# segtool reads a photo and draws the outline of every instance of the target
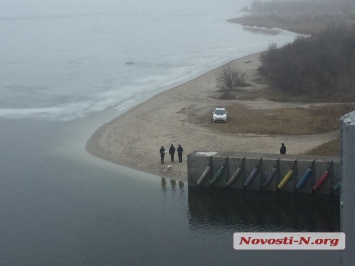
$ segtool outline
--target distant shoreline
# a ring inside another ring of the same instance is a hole
[[[250,27],[257,27],[269,29],[271,30],[276,29],[280,29],[301,34],[310,35],[314,35],[325,29],[325,28],[329,21],[322,21],[321,19],[313,21],[311,20],[305,20],[301,16],[298,23],[281,23],[277,17],[269,15],[253,15],[249,14],[251,15],[246,15],[241,17],[229,19],[227,20],[228,22]]]
[[[189,116],[205,112],[208,116],[215,106],[227,106],[231,104],[244,104],[251,108],[258,108],[259,104],[264,108],[271,105],[269,101],[220,100],[217,96],[215,81],[223,66],[221,66],[185,83],[163,92],[134,107],[120,116],[100,127],[91,137],[87,143],[86,150],[93,155],[102,159],[140,171],[184,181],[187,175],[186,156],[195,150],[216,151],[230,151],[272,153],[278,153],[280,142],[286,142],[289,150],[294,154],[301,153],[318,146],[337,137],[337,132],[313,135],[285,136],[279,135],[273,136],[242,134],[224,134],[206,129],[189,120]],[[247,81],[253,85],[249,89],[255,90],[264,86],[254,81],[258,75],[257,69],[260,64],[259,58],[260,52],[234,60],[229,63],[246,73]],[[159,149],[163,145],[167,151],[171,143],[176,147],[180,143],[184,150],[182,163],[177,163],[177,153],[175,157],[175,162],[171,163],[169,154],[165,155],[165,164],[160,163]],[[166,173],[161,172],[169,163],[174,168]]]
[[[164,146],[167,151],[172,142],[176,147],[180,143],[184,149],[182,164],[174,165],[173,171],[175,180],[186,180],[186,155],[192,152],[194,149],[188,139],[193,133],[193,129],[189,130],[186,121],[186,115],[181,111],[190,105],[194,105],[194,101],[201,101],[203,98],[201,94],[213,93],[215,89],[215,78],[223,66],[221,66],[173,88],[160,93],[130,109],[121,115],[97,129],[87,142],[86,149],[89,153],[99,158],[140,171],[149,173],[159,175],[163,168],[169,164],[171,157],[167,154],[165,158],[165,165],[160,165],[159,147]],[[234,63],[253,60],[256,64],[259,53],[244,57],[240,59],[233,60]],[[179,121],[175,128],[174,121]],[[183,132],[187,129],[189,133]],[[249,67],[253,64],[248,64]]]

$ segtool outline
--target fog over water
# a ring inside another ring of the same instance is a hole
[[[322,252],[279,252],[254,251],[238,252],[232,248],[232,234],[237,231],[339,231],[339,204],[333,201],[277,200],[272,198],[244,197],[237,198],[226,195],[189,195],[186,183],[166,179],[121,167],[95,158],[85,152],[85,143],[95,129],[129,108],[163,91],[233,59],[264,50],[272,43],[282,44],[292,41],[297,35],[283,31],[276,35],[245,31],[239,25],[228,23],[227,19],[241,15],[240,8],[249,5],[252,1],[228,0],[185,0],[177,1],[155,0],[146,1],[140,0],[0,0],[0,51],[0,142],[0,265],[226,265],[277,265],[285,262],[289,265],[339,265],[340,253]]]
[[[9,1],[1,0],[3,7],[0,11],[0,31],[3,37],[0,46],[2,53],[0,60],[0,117],[11,118],[34,118],[54,120],[71,120],[112,107],[119,108],[131,106],[175,85],[196,76],[229,60],[266,49],[270,43],[282,44],[293,40],[296,34],[283,32],[275,36],[244,31],[241,26],[226,22],[227,19],[242,15],[239,10],[251,2],[238,0],[206,1],[201,0],[169,2],[161,0],[147,1],[112,0],[98,1],[63,0],[30,2],[17,0]]]

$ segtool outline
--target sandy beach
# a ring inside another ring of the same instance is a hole
[[[286,144],[289,154],[299,154],[332,140],[338,138],[338,131],[321,134],[305,135],[267,135],[222,133],[205,128],[200,125],[196,116],[212,123],[212,112],[216,106],[226,106],[234,104],[250,108],[267,109],[282,107],[305,107],[307,104],[273,102],[261,99],[253,100],[219,100],[215,79],[223,68],[223,65],[183,84],[161,93],[153,97],[99,128],[91,137],[86,146],[87,151],[93,155],[108,161],[134,169],[160,176],[185,181],[187,176],[186,156],[195,150],[212,151],[225,151],[271,153],[278,153],[282,141]],[[258,75],[257,69],[260,64],[259,54],[254,54],[229,62],[246,74],[246,80],[251,85],[244,90],[256,90],[263,89],[265,85],[254,82]],[[168,150],[172,143],[176,148],[180,143],[184,150],[182,163],[178,163],[177,154],[175,154],[175,162],[171,163]],[[165,147],[167,153],[165,157],[165,164],[161,164],[159,150],[161,146]],[[166,173],[161,172],[168,164],[174,167]]]

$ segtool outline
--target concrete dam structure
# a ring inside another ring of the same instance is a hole
[[[336,199],[335,204],[339,204],[340,214],[340,232],[346,233],[346,247],[340,254],[341,265],[354,265],[355,235],[354,225],[355,221],[355,132],[355,111],[343,116],[340,120],[340,143],[341,148],[340,157],[269,154],[224,152],[195,151],[187,156],[187,169],[189,193],[189,197],[193,198],[190,203],[192,222],[201,220],[205,223],[206,218],[203,213],[208,213],[216,198],[209,195],[221,194],[225,197],[234,196],[230,201],[232,208],[227,204],[231,211],[222,213],[223,217],[227,214],[234,216],[228,218],[238,223],[240,214],[248,215],[250,211],[243,209],[247,204],[241,204],[244,202],[251,203],[254,216],[248,219],[252,222],[257,220],[259,224],[269,222],[270,208],[264,211],[259,208],[265,208],[274,203],[271,218],[294,209],[289,215],[293,216],[299,213],[292,204],[299,200],[303,201],[299,204],[307,208],[313,206],[305,217],[312,217],[320,210],[319,205],[314,205],[317,201],[325,204],[322,214],[304,222],[305,228],[313,222],[325,217],[324,214],[334,215],[324,221],[330,221],[330,227],[326,226],[325,231],[339,231],[336,227],[339,211],[333,204],[333,199]],[[262,195],[263,191],[275,194],[282,194],[286,196],[280,200],[275,201],[273,197],[263,197],[264,204],[257,202],[253,203],[254,198],[253,192]],[[311,201],[306,197],[296,195],[325,195],[325,197],[313,197]],[[295,201],[289,200],[282,200],[288,196],[294,197]],[[193,193],[197,191],[214,191],[211,193]],[[235,200],[234,194],[242,196],[239,200]],[[236,203],[239,210],[235,212]],[[211,219],[215,219],[215,211],[214,213]],[[220,210],[220,205],[214,208]],[[223,193],[227,190],[231,193]]]
[[[265,154],[251,153],[221,152],[200,151],[195,151],[187,156],[187,162],[188,186],[191,190],[197,189],[202,190],[207,188],[212,189],[229,189],[239,193],[247,191],[272,192],[277,193],[317,194],[334,196],[339,197],[341,168],[339,157],[299,155]]]

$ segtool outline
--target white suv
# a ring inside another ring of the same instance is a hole
[[[227,122],[227,115],[228,113],[225,108],[221,107],[217,107],[212,113],[214,115],[212,116],[213,122]]]

